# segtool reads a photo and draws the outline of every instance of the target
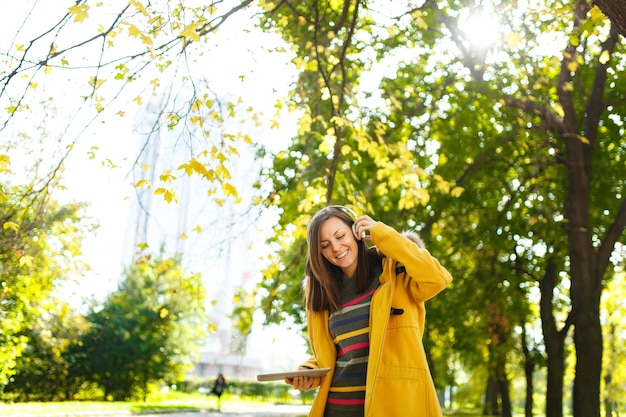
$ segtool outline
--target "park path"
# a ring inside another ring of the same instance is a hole
[[[143,414],[139,417],[306,417],[310,409],[310,405],[270,405],[252,408],[239,405],[222,405],[222,411],[210,410],[195,412],[147,414]]]

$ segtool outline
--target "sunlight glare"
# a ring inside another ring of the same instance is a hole
[[[493,16],[484,11],[471,15],[460,21],[460,26],[466,37],[470,41],[471,45],[480,48],[486,48],[492,44],[495,43],[499,36],[499,27],[497,19]]]

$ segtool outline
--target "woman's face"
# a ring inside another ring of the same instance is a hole
[[[358,248],[356,239],[354,237],[351,227],[345,224],[342,220],[337,217],[331,217],[322,223],[320,230],[320,246],[322,254],[329,262],[341,268],[346,278],[350,278],[354,276],[356,272],[358,256]]]

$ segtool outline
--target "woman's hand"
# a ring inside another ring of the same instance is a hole
[[[354,223],[356,235],[363,241],[371,241],[370,230],[377,222],[367,215],[364,215],[357,218]]]
[[[313,377],[309,377],[301,376],[302,377],[286,378],[284,380],[285,383],[291,385],[294,389],[301,390],[308,390],[313,387],[314,379]],[[302,367],[298,367],[299,370],[306,370],[311,368]]]

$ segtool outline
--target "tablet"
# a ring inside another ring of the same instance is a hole
[[[286,378],[292,378],[301,376],[314,377],[320,377],[325,375],[332,368],[319,368],[315,369],[305,369],[293,371],[285,372],[262,374],[257,374],[257,381],[266,381],[283,380]]]

